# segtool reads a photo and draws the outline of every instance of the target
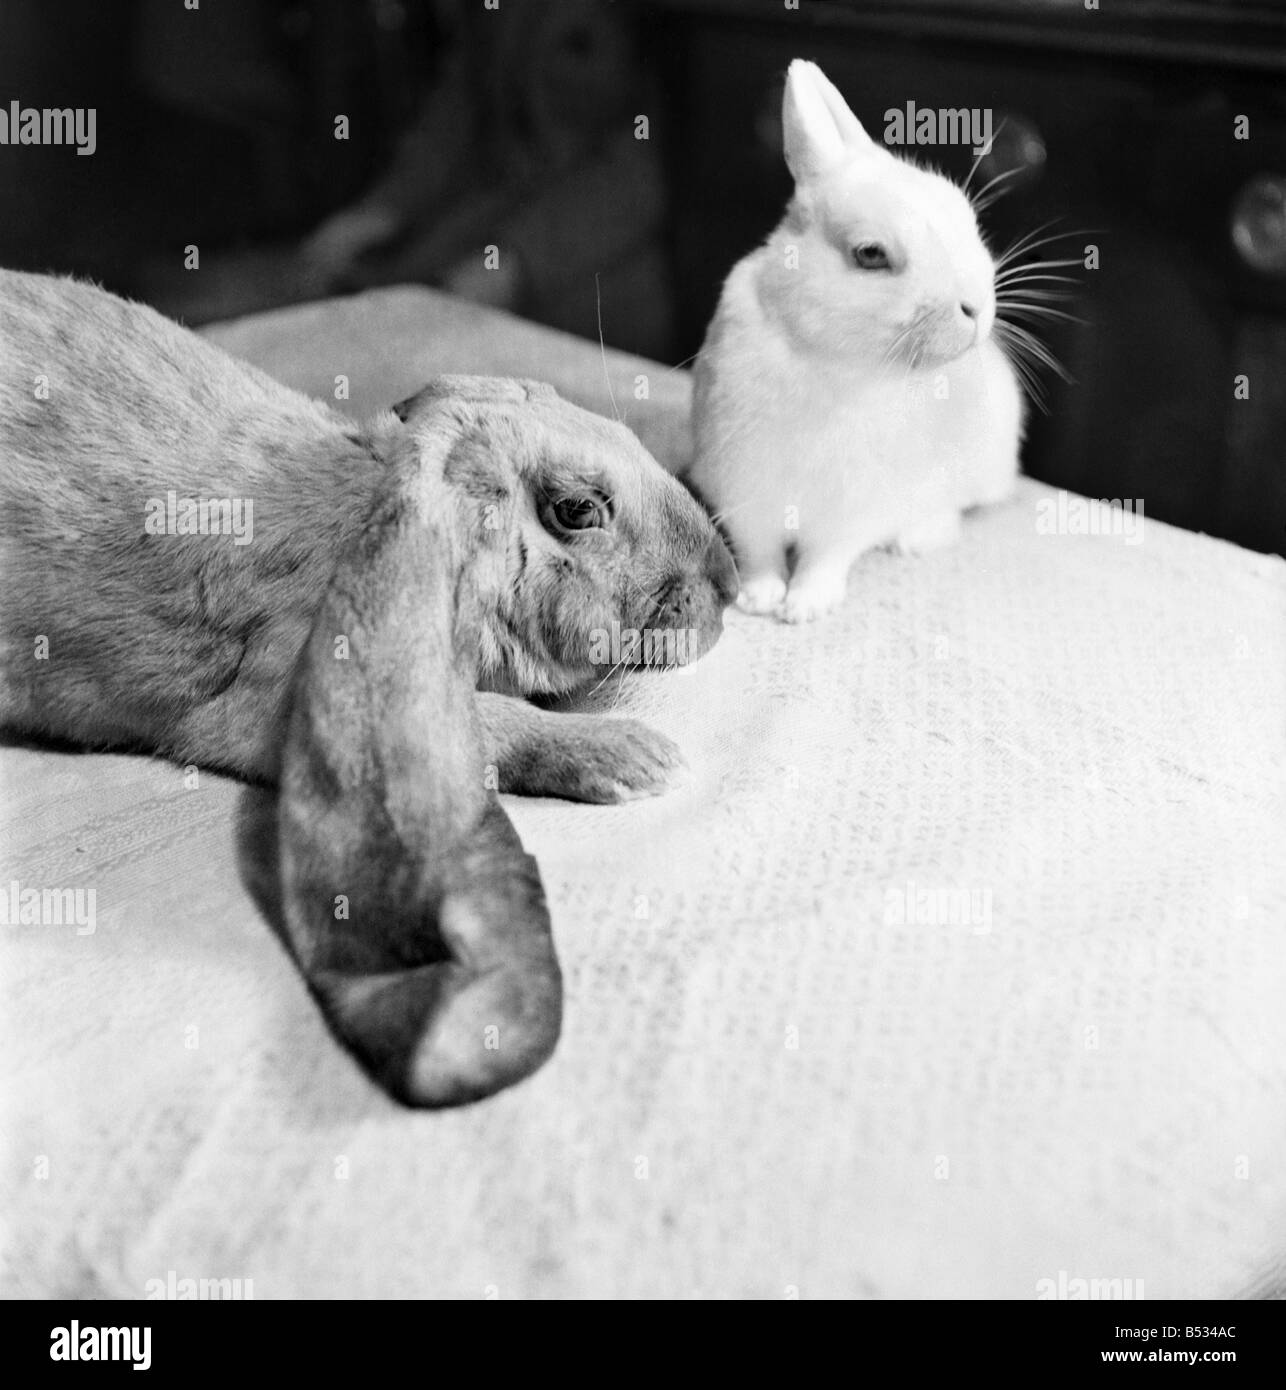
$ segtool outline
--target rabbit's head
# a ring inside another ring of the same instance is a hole
[[[980,235],[974,211],[963,191],[948,179],[896,156],[870,138],[835,87],[815,64],[798,59],[790,64],[783,101],[783,137],[786,160],[796,185],[785,219],[772,236],[762,291],[766,308],[801,345],[840,361],[931,366],[951,361],[988,336],[995,318],[994,263]]]
[[[567,693],[602,678],[616,666],[683,665],[708,651],[722,631],[722,612],[738,590],[731,556],[704,512],[683,486],[661,468],[626,427],[563,401],[549,385],[493,378],[448,376],[437,379],[395,410],[405,424],[400,449],[443,456],[442,474],[454,497],[467,544],[480,557],[476,572],[483,617],[480,638],[480,687],[525,695]]]

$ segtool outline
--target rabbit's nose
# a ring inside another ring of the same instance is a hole
[[[731,554],[721,537],[716,534],[711,540],[705,555],[704,572],[724,605],[731,603],[737,596],[740,586],[736,567]]]

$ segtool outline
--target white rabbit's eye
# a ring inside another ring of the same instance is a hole
[[[886,250],[881,244],[874,242],[866,242],[853,247],[851,252],[854,263],[859,268],[866,270],[886,269],[890,267]]]
[[[548,514],[557,529],[568,532],[596,529],[605,526],[608,514],[604,500],[595,495],[581,495],[561,498],[553,501],[548,505]]]

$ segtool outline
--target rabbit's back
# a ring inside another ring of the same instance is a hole
[[[261,663],[276,681],[291,642],[302,643],[307,618],[344,536],[365,517],[377,463],[338,415],[227,355],[155,312],[74,280],[0,271],[0,498],[7,520],[0,537],[0,650],[4,671],[0,719],[37,733],[90,728],[101,743],[181,744],[180,726],[196,709],[238,728],[235,713],[208,709],[224,695],[254,685]],[[205,523],[186,524],[203,506]],[[240,536],[224,523],[236,516]]]

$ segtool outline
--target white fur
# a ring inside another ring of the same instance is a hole
[[[882,544],[917,553],[954,541],[962,510],[1006,497],[1018,470],[1023,400],[1012,367],[990,335],[995,316],[994,267],[965,194],[947,179],[898,159],[870,139],[834,87],[813,64],[797,60],[790,66],[783,108],[784,144],[797,189],[783,220],[764,245],[738,263],[728,277],[697,363],[694,409],[696,456],[690,477],[732,536],[742,580],[741,607],[799,622],[816,617],[842,602],[849,568],[862,552]],[[862,270],[853,263],[852,247],[874,242],[888,248],[890,270]],[[788,574],[787,547],[795,551],[794,571]]]

